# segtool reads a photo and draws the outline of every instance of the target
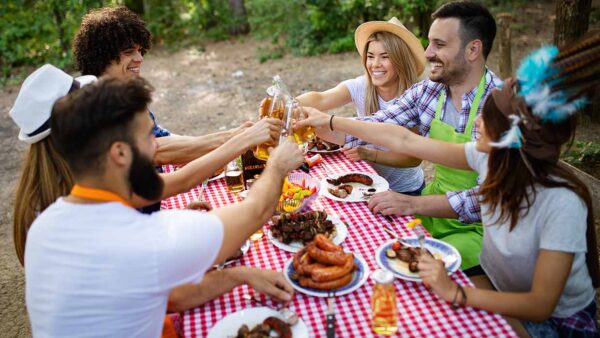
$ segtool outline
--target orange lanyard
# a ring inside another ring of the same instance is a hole
[[[104,202],[110,202],[114,201],[119,202],[125,205],[125,206],[132,207],[129,202],[128,202],[120,196],[112,192],[106,190],[84,187],[75,183],[71,191],[71,195],[87,199]]]

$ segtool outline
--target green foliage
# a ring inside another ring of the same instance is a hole
[[[45,63],[53,63],[59,67],[68,68],[71,64],[70,46],[72,38],[78,26],[81,15],[90,8],[100,6],[102,1],[80,0],[72,0],[62,1],[58,0],[42,1],[8,0],[0,4],[0,49],[0,83],[7,81],[12,76],[19,75],[13,69],[21,67],[36,67]]]
[[[323,53],[337,53],[354,50],[354,32],[357,26],[366,21],[381,20],[387,20],[394,16],[398,17],[407,26],[417,30],[424,16],[428,18],[433,9],[437,6],[438,0],[305,0],[289,1],[267,0],[247,0],[246,5],[252,32],[256,37],[264,39],[268,38],[272,41],[288,48],[293,53],[299,55],[313,55]]]
[[[158,0],[2,0],[0,4],[0,84],[24,69],[28,70],[46,63],[52,63],[67,70],[72,70],[71,42],[83,15],[91,9],[109,5],[126,5],[143,16],[154,37],[154,43],[173,49],[190,46],[200,46],[203,39],[228,39],[244,19],[233,15],[228,1],[216,0],[172,0],[167,2]],[[441,0],[244,0],[248,21],[253,36],[260,39],[267,39],[274,45],[258,50],[258,58],[262,61],[280,58],[288,51],[297,55],[313,55],[323,53],[337,53],[354,50],[354,30],[363,22],[375,20],[387,20],[394,16],[398,17],[407,27],[415,32],[423,31],[422,27],[428,27],[428,16]]]
[[[567,152],[563,158],[565,161],[575,166],[588,165],[594,166],[595,165],[600,165],[600,144],[598,143],[589,141],[587,142],[576,141],[571,149]]]

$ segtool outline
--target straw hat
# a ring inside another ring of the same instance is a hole
[[[388,32],[397,36],[405,42],[413,54],[417,70],[417,74],[420,75],[424,70],[426,61],[424,56],[425,52],[418,38],[403,25],[396,17],[392,17],[389,21],[372,21],[361,24],[356,30],[355,35],[355,44],[361,57],[369,37],[376,32]]]
[[[48,136],[50,132],[49,120],[54,103],[60,98],[68,94],[75,80],[81,87],[95,81],[96,77],[91,75],[81,76],[75,79],[61,70],[50,64],[46,64],[38,69],[27,77],[20,90],[15,103],[9,113],[14,122],[19,126],[20,130],[18,139],[32,145]]]

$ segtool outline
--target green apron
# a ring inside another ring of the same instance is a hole
[[[479,265],[479,258],[482,244],[483,230],[481,223],[465,224],[456,219],[440,218],[434,218],[427,216],[417,216],[423,220],[423,225],[432,236],[452,245],[460,252],[462,260],[461,269],[467,269]],[[477,111],[483,95],[485,84],[485,72],[481,79],[473,102],[470,110],[467,124],[463,133],[456,132],[454,127],[441,121],[441,113],[445,103],[446,96],[443,92],[438,100],[435,117],[432,121],[429,133],[430,138],[451,143],[464,143],[472,141],[472,130]],[[444,194],[447,192],[465,190],[477,186],[477,172],[451,168],[443,165],[434,164],[435,173],[433,181],[423,189],[422,195]]]

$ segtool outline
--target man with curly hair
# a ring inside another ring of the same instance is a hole
[[[73,41],[73,52],[77,67],[83,75],[94,75],[98,77],[105,75],[117,77],[134,76],[139,76],[144,55],[152,46],[152,35],[146,27],[145,22],[136,14],[125,7],[106,7],[97,10],[93,10],[83,17],[80,28]],[[149,112],[154,122],[153,132],[157,139],[159,146],[154,159],[155,164],[185,164],[213,150],[235,135],[252,125],[248,122],[231,130],[200,136],[183,136],[171,134],[167,129],[161,127],[155,120],[154,114]]]

